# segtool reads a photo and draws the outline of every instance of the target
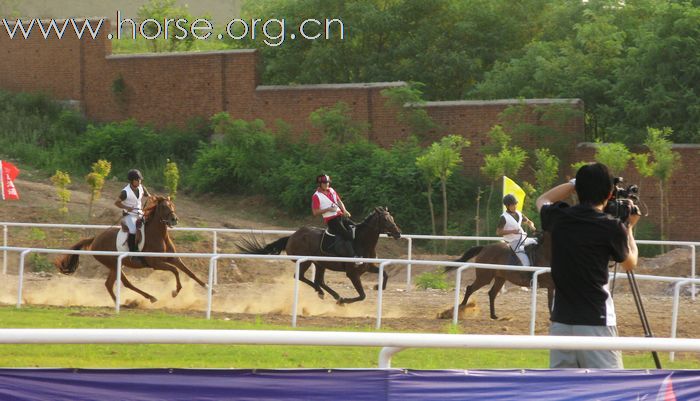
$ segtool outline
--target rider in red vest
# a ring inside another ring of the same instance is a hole
[[[316,177],[318,187],[312,197],[312,212],[314,216],[322,215],[324,221],[328,227],[328,232],[336,237],[336,241],[332,249],[337,256],[346,257],[357,257],[353,248],[354,228],[348,218],[352,215],[347,210],[339,195],[331,186],[331,178],[327,175],[323,174]]]

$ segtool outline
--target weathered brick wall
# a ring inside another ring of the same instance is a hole
[[[352,108],[354,119],[369,126],[368,139],[387,147],[408,136],[410,129],[397,121],[397,110],[386,105],[386,98],[380,94],[383,89],[404,85],[400,82],[287,86],[259,86],[258,54],[253,50],[189,53],[134,55],[111,55],[111,43],[106,37],[110,28],[107,20],[98,38],[79,40],[68,35],[62,40],[34,35],[28,40],[11,40],[5,35],[0,35],[0,88],[15,91],[39,91],[48,93],[57,99],[78,100],[86,116],[97,121],[111,121],[131,118],[158,126],[173,124],[182,126],[193,117],[208,118],[219,111],[228,111],[234,118],[251,119],[260,118],[274,130],[276,119],[284,120],[297,135],[309,131],[311,140],[318,140],[320,133],[310,125],[309,114],[320,107],[329,107],[342,100]],[[515,100],[430,102],[422,106],[441,128],[425,136],[426,145],[446,134],[461,134],[473,144],[463,152],[466,173],[477,176],[483,159],[482,147],[487,143],[486,132],[499,121],[499,114],[509,107],[523,103],[532,108],[545,104],[565,104],[583,111],[583,103],[576,99],[531,99],[523,101]],[[682,154],[682,165],[671,183],[672,239],[700,240],[700,214],[695,214],[694,199],[700,195],[700,186],[691,174],[700,170],[700,151],[697,146],[677,145],[676,150]],[[563,167],[577,160],[592,159],[593,150],[589,145],[575,146],[583,140],[584,127],[583,118],[572,118],[563,129],[566,136]],[[643,196],[650,208],[650,220],[658,219],[658,190],[653,179],[640,180],[633,171],[624,172],[628,182],[642,183]],[[126,86],[123,94],[114,93],[114,82],[120,78]],[[525,117],[527,123],[544,125],[535,112]],[[535,148],[534,138],[517,138],[518,142]]]

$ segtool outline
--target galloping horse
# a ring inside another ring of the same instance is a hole
[[[494,284],[488,293],[490,304],[490,319],[498,319],[495,312],[495,299],[506,280],[519,286],[529,286],[534,272],[523,271],[475,268],[476,277],[471,285],[467,286],[464,297],[459,307],[461,309],[465,307],[470,296],[479,289],[487,285],[495,279]],[[500,242],[489,245],[471,247],[455,262],[466,262],[470,260],[475,263],[507,265],[521,265],[520,261],[508,244],[504,242]],[[550,232],[546,232],[541,237],[533,252],[529,255],[532,266],[549,266],[551,259],[551,236]],[[548,304],[550,312],[553,299],[554,284],[550,273],[544,273],[538,276],[538,285],[548,289]],[[444,318],[451,317],[451,310],[447,310],[438,316]],[[458,269],[455,267],[445,267],[446,271]]]
[[[148,208],[144,210],[145,216],[144,233],[145,239],[142,252],[176,252],[174,245],[168,234],[167,229],[177,224],[178,219],[175,213],[175,207],[169,197],[151,196],[148,200]],[[172,291],[172,296],[176,297],[182,287],[179,276],[178,269],[183,271],[200,285],[206,287],[205,283],[194,275],[192,271],[177,257],[145,257],[141,258],[146,263],[133,261],[131,257],[123,258],[123,265],[134,268],[141,268],[148,267],[158,270],[170,271],[176,278],[176,289]],[[98,251],[116,251],[117,235],[121,228],[115,227],[106,230],[94,237],[81,240],[69,249],[76,250],[86,249]],[[93,255],[95,259],[111,270],[104,285],[112,298],[116,303],[116,299],[113,289],[117,272],[117,256]],[[53,264],[64,274],[73,274],[77,268],[79,255],[75,254],[70,254],[57,257]],[[156,298],[134,286],[122,272],[121,279],[125,286],[138,293],[152,302],[157,302]]]
[[[378,273],[380,269],[375,265],[368,266],[364,263],[358,266],[351,262],[305,261],[300,264],[300,280],[313,288],[322,299],[324,295],[324,289],[340,304],[351,303],[364,300],[366,296],[361,283],[360,276],[366,272]],[[290,236],[281,238],[268,245],[261,244],[245,239],[243,244],[236,245],[242,252],[250,254],[280,254],[283,250],[289,255],[312,256],[330,256],[321,250],[321,243],[325,229],[307,226],[299,229]],[[356,226],[355,237],[353,245],[358,256],[369,258],[377,257],[375,249],[380,233],[385,233],[395,239],[400,239],[401,231],[387,209],[378,206],[364,220]],[[342,298],[324,282],[325,269],[344,272],[351,281],[358,294],[356,298]],[[317,267],[313,283],[305,277],[305,273],[310,267],[312,263]],[[386,288],[388,276],[384,271],[383,278],[383,289]]]

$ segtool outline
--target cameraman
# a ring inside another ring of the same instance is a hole
[[[551,317],[550,335],[617,337],[616,318],[613,302],[608,289],[608,263],[610,259],[620,263],[625,270],[631,271],[637,264],[638,252],[632,229],[639,219],[640,215],[630,213],[628,226],[602,211],[613,193],[613,179],[607,167],[599,162],[582,166],[571,182],[554,187],[539,197],[536,203],[541,215],[542,226],[544,230],[551,232],[552,242],[551,272],[556,288]],[[550,350],[550,368],[584,368],[623,369],[621,351],[603,350],[580,351],[576,350]],[[571,206],[563,202],[576,191],[580,204]],[[632,207],[631,201],[627,206]]]

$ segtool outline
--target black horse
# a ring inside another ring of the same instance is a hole
[[[324,297],[323,289],[330,294],[340,304],[351,303],[364,300],[366,296],[360,278],[365,272],[378,273],[379,269],[376,265],[363,263],[359,265],[351,262],[306,261],[300,264],[300,280],[314,288],[320,298]],[[299,229],[290,236],[281,238],[267,245],[257,243],[257,241],[245,240],[236,246],[244,253],[251,254],[279,254],[284,250],[288,255],[311,256],[331,256],[321,250],[324,229],[306,226]],[[376,207],[362,222],[356,225],[354,247],[357,255],[366,258],[376,258],[376,246],[380,234],[385,233],[397,240],[401,237],[401,231],[394,221],[393,217],[386,208]],[[344,272],[351,281],[358,294],[356,298],[342,298],[324,282],[325,269]],[[305,274],[313,262],[317,270],[313,282],[305,277]],[[383,289],[386,288],[388,276],[384,271],[383,278]]]

